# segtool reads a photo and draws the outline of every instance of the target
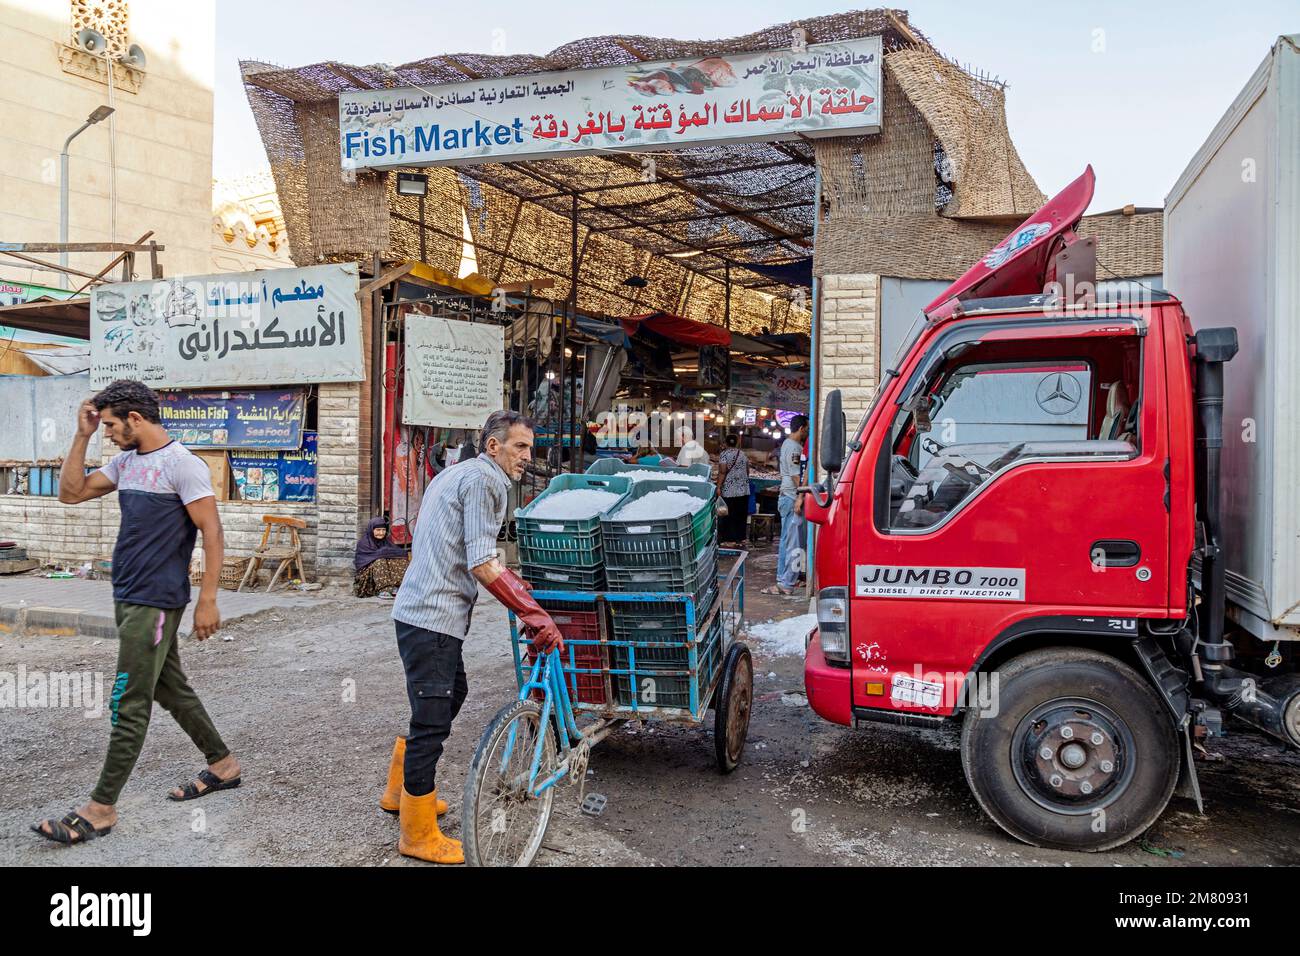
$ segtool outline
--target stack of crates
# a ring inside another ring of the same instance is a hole
[[[539,604],[549,613],[565,640],[565,649],[561,655],[571,702],[601,706],[606,705],[607,697],[604,670],[606,665],[601,640],[598,604],[590,601],[567,601],[540,599]],[[530,669],[535,661],[535,654],[529,645],[526,650],[527,665]]]
[[[635,675],[614,675],[615,704],[642,707],[689,707],[690,651],[694,644],[699,693],[706,691],[718,666],[721,641],[721,615],[714,615],[707,628],[701,629],[717,596],[716,492],[713,483],[670,478],[636,481],[624,504],[656,491],[676,491],[700,499],[700,506],[692,513],[670,518],[620,520],[614,508],[601,522],[610,592],[666,592],[684,595],[688,600],[635,601],[609,600],[612,639],[621,643],[613,648],[612,668],[625,671],[634,664]],[[659,671],[681,671],[659,675]]]
[[[615,475],[582,475],[566,474],[555,477],[541,495],[515,513],[522,578],[539,591],[600,591],[606,587],[600,515],[577,519],[539,518],[532,516],[538,504],[553,495],[570,490],[610,491],[620,496],[610,510],[621,506],[633,482]],[[539,599],[539,604],[551,615],[567,644],[561,657],[572,702],[600,707],[608,705],[607,652],[601,642],[601,607],[596,601]],[[534,654],[523,638],[529,668],[534,662]]]
[[[624,635],[617,634],[620,607],[624,602],[610,601],[610,607],[615,616],[616,640],[636,641],[631,646],[614,645],[611,666],[614,671],[631,671],[631,673],[614,673],[612,679],[615,704],[622,707],[687,709],[691,706],[690,648],[687,643],[685,626],[673,623],[662,627],[657,633],[664,643],[656,643],[655,631],[650,629],[633,630]],[[715,614],[703,635],[695,642],[697,691],[701,698],[706,694],[719,667],[722,638],[723,615]],[[703,700],[696,700],[697,709]],[[672,604],[660,604],[661,609]]]
[[[553,478],[545,491],[530,503],[515,513],[521,569],[524,579],[536,589],[597,591],[605,589],[606,581],[602,542],[601,514],[579,519],[535,518],[532,514],[540,503],[559,492],[573,490],[592,490],[612,492],[621,496],[607,511],[617,509],[626,501],[632,482],[627,478],[611,475],[565,474]]]

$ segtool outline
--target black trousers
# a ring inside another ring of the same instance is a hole
[[[720,540],[731,542],[740,542],[747,539],[747,528],[749,495],[723,498],[728,508],[728,514],[720,520]]]
[[[453,722],[467,696],[468,686],[462,657],[463,643],[461,639],[395,621],[397,641],[405,672],[411,715],[404,760],[404,787],[411,796],[422,796],[434,790],[436,785],[436,767]]]

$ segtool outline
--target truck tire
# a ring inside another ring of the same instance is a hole
[[[996,706],[983,715],[973,707],[965,714],[960,752],[967,781],[982,809],[1009,834],[1030,845],[1067,850],[1103,851],[1123,844],[1148,829],[1166,808],[1180,772],[1176,730],[1154,689],[1132,668],[1112,657],[1083,648],[1059,647],[1033,651],[1004,663],[997,671]]]

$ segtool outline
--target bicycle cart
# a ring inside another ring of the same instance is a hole
[[[548,826],[557,783],[584,781],[592,747],[630,719],[702,725],[710,708],[714,710],[714,746],[718,767],[726,774],[735,769],[743,754],[753,696],[753,666],[749,648],[735,638],[743,621],[745,553],[721,548],[716,574],[703,592],[534,590],[533,595],[551,614],[564,635],[566,648],[537,658],[511,613],[510,629],[519,698],[500,710],[485,729],[467,774],[462,817],[462,840],[467,864],[529,866],[541,846]]]

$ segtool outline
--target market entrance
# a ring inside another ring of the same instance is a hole
[[[554,474],[584,469],[594,456],[678,452],[687,432],[715,454],[727,432],[742,432],[760,470],[792,415],[809,411],[813,239],[817,178],[812,136],[878,130],[881,41],[906,42],[883,17],[866,30],[844,23],[815,34],[795,27],[783,49],[770,36],[748,38],[730,50],[663,40],[589,41],[581,71],[527,57],[439,57],[395,70],[328,66],[278,72],[244,64],[245,78],[264,130],[291,110],[309,157],[336,135],[343,174],[327,187],[312,162],[305,171],[314,191],[348,193],[352,226],[377,226],[377,247],[429,266],[423,277],[408,273],[385,286],[377,306],[383,387],[373,446],[382,466],[371,504],[392,514],[395,530],[409,524],[424,485],[437,467],[459,457],[469,428],[447,406],[414,415],[415,349],[438,343],[412,340],[412,316],[500,327],[502,403],[537,419],[541,456],[521,492],[524,502]],[[314,201],[306,211],[315,245],[345,224]],[[330,94],[337,110],[338,130],[319,130],[309,119],[326,117]],[[433,390],[446,385],[443,367],[423,373]],[[382,277],[390,257],[381,254],[372,271]],[[376,219],[356,216],[367,200]]]
[[[445,417],[419,421],[397,397],[410,368],[406,322],[413,313],[499,328],[502,392],[491,400],[534,415],[545,452],[524,499],[555,473],[585,467],[593,455],[641,450],[632,423],[658,416],[692,425],[712,452],[728,431],[742,430],[759,466],[793,413],[815,414],[821,364],[833,353],[836,387],[859,355],[854,387],[866,390],[878,369],[879,331],[848,310],[878,307],[837,289],[836,313],[853,320],[857,341],[818,348],[821,297],[813,279],[818,227],[871,198],[873,212],[887,212],[897,195],[927,206],[934,221],[945,202],[967,208],[939,142],[960,142],[918,111],[915,87],[952,68],[897,11],[876,10],[808,19],[731,40],[700,43],[625,37],[584,39],[543,57],[441,56],[398,67],[321,64],[289,70],[245,62],[243,73],[282,194],[294,256],[370,258],[377,278],[411,260],[423,263],[427,275],[391,283],[378,293],[375,367],[385,369],[374,399],[372,511],[391,509],[393,475],[414,475],[409,497],[465,438]],[[906,96],[880,65],[900,58],[914,76]],[[602,416],[620,433],[597,437]],[[918,246],[908,263],[928,258]]]

